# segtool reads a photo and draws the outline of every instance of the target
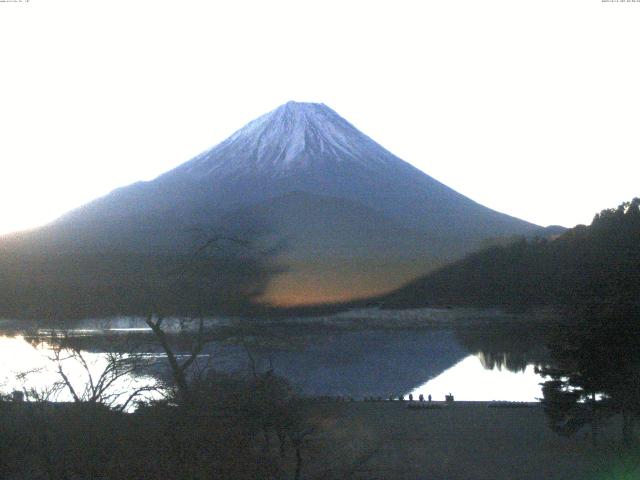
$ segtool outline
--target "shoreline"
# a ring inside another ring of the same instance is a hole
[[[594,447],[589,428],[570,438],[560,436],[549,430],[541,402],[523,402],[517,408],[493,408],[504,402],[469,401],[431,402],[441,408],[408,408],[409,402],[390,401],[376,402],[310,402],[304,409],[314,421],[316,432],[308,439],[303,478],[332,479],[348,478],[373,480],[392,479],[419,479],[428,478],[454,480],[513,480],[599,478],[616,468],[620,460],[617,418],[606,425],[601,434],[602,447]]]

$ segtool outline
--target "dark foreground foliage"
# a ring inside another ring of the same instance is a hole
[[[99,404],[76,403],[66,404],[19,402],[0,402],[0,479],[202,479],[221,478],[230,479],[293,478],[300,466],[296,459],[301,457],[300,451],[304,428],[298,401],[290,396],[286,383],[270,374],[263,374],[252,380],[222,379],[210,384],[209,392],[201,389],[193,405],[186,407],[165,402],[142,406],[133,414],[113,411]]]
[[[598,443],[598,434],[602,423],[616,415],[621,416],[621,439],[625,445],[630,446],[635,442],[635,424],[640,415],[640,306],[633,304],[611,304],[587,305],[575,310],[575,317],[566,325],[555,328],[548,345],[553,359],[552,364],[539,370],[550,379],[543,384],[544,404],[551,428],[560,434],[571,435],[590,424],[594,443]]]

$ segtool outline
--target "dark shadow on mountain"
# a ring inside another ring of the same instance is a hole
[[[275,260],[279,250],[272,245],[264,247],[260,242],[260,234],[255,230],[246,235],[231,237],[211,233],[205,229],[196,229],[183,233],[190,236],[192,248],[174,252],[146,253],[132,249],[102,249],[89,242],[80,244],[78,249],[44,243],[15,242],[1,245],[0,268],[0,317],[17,319],[46,319],[51,320],[155,315],[200,317],[218,314],[236,314],[253,311],[256,299],[263,293],[271,278],[284,270]]]

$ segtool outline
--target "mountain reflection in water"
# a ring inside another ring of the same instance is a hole
[[[543,397],[540,384],[544,379],[536,373],[533,365],[529,365],[523,370],[516,372],[497,368],[489,369],[485,368],[480,356],[470,355],[443,372],[438,376],[407,393],[418,399],[421,394],[426,398],[430,395],[436,400],[444,400],[445,395],[451,393],[456,400],[477,401],[510,401],[531,402]]]
[[[202,354],[211,358],[211,367],[219,372],[249,375],[254,368],[262,372],[272,369],[276,374],[287,378],[298,393],[308,396],[384,397],[413,394],[416,399],[421,394],[441,400],[449,391],[459,400],[508,400],[533,401],[541,396],[539,383],[543,380],[534,373],[533,365],[543,364],[546,360],[543,336],[534,333],[524,334],[521,328],[490,328],[486,326],[451,330],[439,328],[396,330],[385,329],[349,331],[338,330],[309,333],[305,331],[274,330],[268,340],[252,338],[249,344],[244,341],[213,341]],[[22,333],[12,336],[0,337],[2,349],[0,372],[3,391],[30,386],[43,388],[57,380],[55,372],[47,363],[46,345],[29,345]],[[100,357],[113,342],[91,329],[78,328],[83,350],[100,366]],[[167,374],[160,350],[137,325],[116,325],[111,334],[144,336],[149,353],[160,357],[152,375],[161,377]],[[26,370],[39,370],[23,381],[15,375]]]

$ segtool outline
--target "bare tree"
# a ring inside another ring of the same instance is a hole
[[[152,331],[166,355],[174,383],[177,390],[179,401],[185,405],[191,405],[193,401],[193,387],[196,376],[191,375],[190,370],[196,370],[192,367],[200,367],[196,361],[202,353],[205,347],[210,340],[205,333],[204,320],[201,318],[197,320],[197,331],[193,334],[188,334],[191,341],[191,346],[186,354],[182,355],[177,354],[174,348],[171,344],[169,336],[163,327],[165,318],[148,315],[144,321]],[[203,374],[206,370],[201,368],[197,370]],[[207,355],[207,366],[211,358]]]
[[[146,393],[157,392],[159,388],[155,381],[140,384],[138,380],[144,375],[152,360],[132,346],[128,345],[123,348],[116,348],[114,344],[108,351],[93,358],[79,346],[78,339],[64,331],[51,331],[46,337],[41,337],[41,344],[46,343],[51,352],[50,358],[58,378],[54,383],[44,388],[25,387],[24,390],[29,400],[40,401],[58,400],[63,392],[67,392],[74,402],[94,404],[101,404],[118,411],[125,411],[137,400],[144,397]],[[29,375],[38,372],[34,370],[20,373],[19,378],[26,381]]]

